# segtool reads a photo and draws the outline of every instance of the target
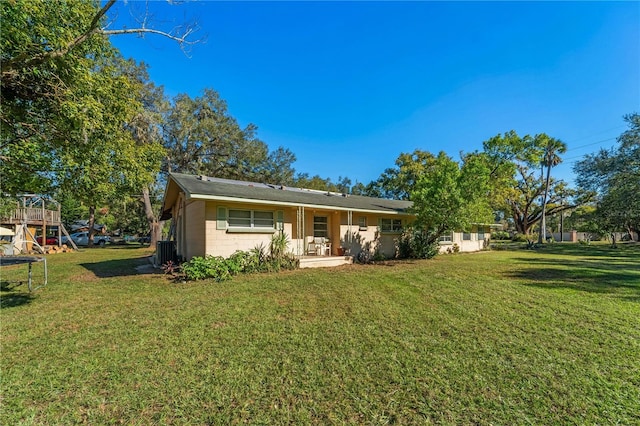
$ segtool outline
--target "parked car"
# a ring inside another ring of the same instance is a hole
[[[71,238],[76,245],[81,246],[88,246],[89,240],[89,236],[87,231],[82,232],[77,232],[70,235]],[[109,236],[101,235],[94,235],[93,244],[96,245],[103,246],[111,242],[111,238]],[[63,236],[62,241],[63,244],[68,244],[68,238]]]
[[[57,237],[48,236],[45,240],[45,244],[44,245],[56,245],[58,244],[58,240]],[[36,237],[36,241],[39,245],[43,245],[43,238],[41,236],[37,236],[39,237]]]

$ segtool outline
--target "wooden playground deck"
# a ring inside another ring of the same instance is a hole
[[[7,217],[1,219],[2,224],[23,224],[37,226],[57,226],[61,224],[61,216],[59,211],[43,209],[42,208],[24,207],[18,207]]]

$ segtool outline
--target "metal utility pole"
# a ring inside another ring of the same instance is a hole
[[[560,223],[560,242],[563,242],[563,233],[564,231],[563,224],[564,210],[561,210]],[[561,204],[562,208],[564,204],[564,200],[562,196],[561,198]]]
[[[541,198],[542,212],[542,216],[540,222],[540,228],[539,232],[538,243],[541,244],[546,241],[546,231],[545,233],[546,228],[545,211],[546,207],[545,202],[546,201],[544,195],[542,195]],[[541,164],[541,185],[544,185],[544,161]]]

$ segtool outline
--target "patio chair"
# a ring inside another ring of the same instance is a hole
[[[313,241],[312,241],[308,243],[308,244],[306,252],[307,255],[312,255],[310,254],[317,255],[318,253],[318,245]]]
[[[314,243],[316,247],[315,249],[317,253],[318,254],[323,256],[332,254],[331,253],[331,243],[324,237],[315,237],[314,239]]]

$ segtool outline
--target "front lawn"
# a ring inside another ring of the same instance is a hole
[[[501,251],[442,256],[429,260],[240,276],[226,282],[176,283],[144,267],[150,249],[115,247],[49,256],[49,285],[30,295],[17,281],[26,278],[26,266],[1,271],[1,389],[0,424],[268,424],[640,424],[640,245],[626,245],[616,250],[601,246],[552,244],[537,251]],[[34,279],[39,279],[38,265],[34,265]]]

